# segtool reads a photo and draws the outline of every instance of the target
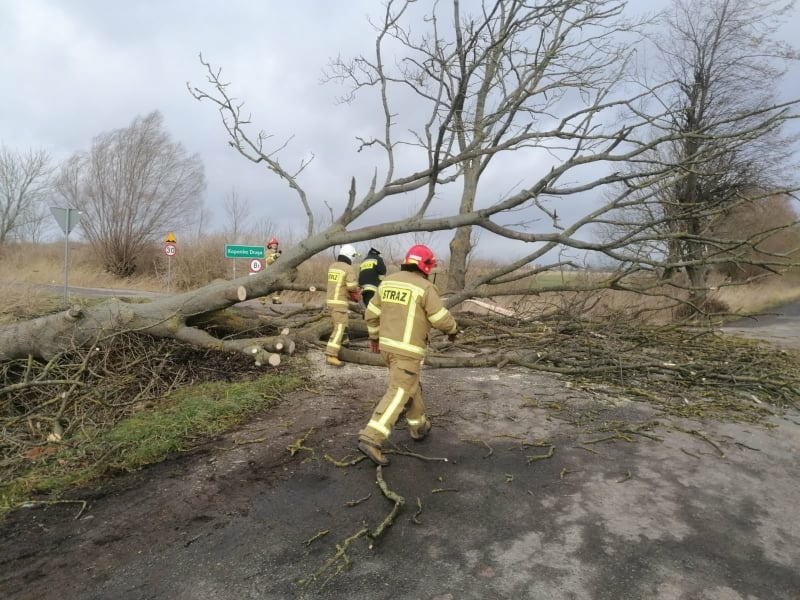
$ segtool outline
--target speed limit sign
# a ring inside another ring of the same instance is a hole
[[[172,257],[170,256],[175,256],[177,252],[177,248],[176,244],[172,243],[166,243],[164,247],[164,252],[167,256]]]
[[[250,272],[253,273],[257,273],[261,271],[263,267],[263,262],[259,259],[252,259],[250,262]]]

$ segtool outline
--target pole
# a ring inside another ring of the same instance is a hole
[[[69,235],[73,227],[80,219],[81,211],[77,209],[56,207],[50,207],[50,211],[64,232],[65,236],[64,261],[64,302],[68,307],[69,301],[69,288],[68,281],[69,259]],[[75,216],[75,221],[73,224],[73,213]]]
[[[168,270],[167,287],[167,291],[171,293],[171,263],[172,257],[168,255]]]
[[[65,244],[65,250],[64,257],[65,255],[64,270],[64,298],[65,306],[69,306],[68,291],[68,268],[69,260],[68,262],[69,247],[68,243],[69,233],[71,229],[71,208],[66,208],[66,219]]]

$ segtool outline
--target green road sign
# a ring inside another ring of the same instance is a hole
[[[261,246],[228,245],[227,245],[225,245],[225,258],[237,259],[241,258],[246,259],[250,259],[257,258],[261,259],[265,257],[265,247]]]

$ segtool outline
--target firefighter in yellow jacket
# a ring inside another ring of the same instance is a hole
[[[277,259],[281,256],[282,252],[279,248],[279,241],[274,237],[268,241],[266,248],[268,249],[264,260],[265,266],[269,266],[275,263]],[[274,291],[270,297],[272,304],[281,304],[281,296],[279,291]],[[266,304],[266,299],[261,297],[260,301],[262,304]]]
[[[401,272],[385,277],[365,312],[372,352],[380,352],[389,369],[389,383],[387,391],[379,402],[365,428],[359,432],[359,450],[380,466],[390,463],[382,451],[383,442],[388,438],[401,413],[405,410],[411,439],[418,441],[424,439],[432,428],[426,414],[420,386],[420,370],[426,351],[428,333],[432,327],[447,333],[452,341],[457,333],[457,324],[450,312],[444,307],[437,289],[427,278],[437,263],[432,251],[424,245],[415,245],[409,249],[401,266]]]
[[[339,252],[337,261],[331,264],[327,273],[327,289],[326,304],[333,323],[333,329],[328,341],[325,352],[327,364],[340,367],[344,364],[338,357],[348,324],[348,302],[351,300],[357,303],[360,299],[360,293],[357,283],[357,275],[352,263],[359,254],[352,245],[347,244],[342,246]]]

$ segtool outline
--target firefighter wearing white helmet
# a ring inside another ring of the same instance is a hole
[[[332,332],[327,343],[325,352],[327,364],[338,367],[344,366],[338,357],[345,335],[348,324],[348,305],[349,301],[359,302],[360,298],[360,291],[357,284],[357,274],[352,264],[355,257],[361,256],[351,244],[345,244],[339,251],[337,261],[331,264],[327,273],[327,287],[326,304],[333,323]]]
[[[409,249],[401,266],[401,271],[385,278],[367,308],[365,318],[368,328],[371,350],[380,353],[389,370],[389,384],[386,392],[375,408],[369,422],[359,433],[359,450],[380,466],[390,463],[382,452],[383,442],[387,439],[400,415],[405,411],[410,437],[417,442],[423,439],[430,433],[431,425],[425,414],[425,406],[420,385],[420,373],[429,331],[433,327],[446,333],[453,339],[457,332],[457,322],[443,304],[437,288],[427,278],[437,263],[432,251],[424,245],[415,245]]]

